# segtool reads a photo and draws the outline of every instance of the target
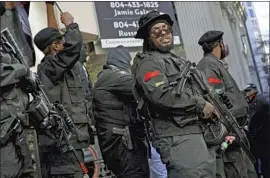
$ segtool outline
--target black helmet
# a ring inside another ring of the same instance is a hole
[[[251,91],[249,90],[253,89],[257,91],[257,86],[255,84],[251,83],[249,84],[248,84],[244,90],[246,92]]]
[[[168,22],[168,24],[172,26],[173,25],[173,21],[172,20],[168,14],[164,14],[160,12],[156,11],[152,11],[147,14],[141,16],[139,20],[139,28],[136,35],[135,34],[135,38],[141,39],[145,39],[146,35],[148,35],[148,29],[149,25],[150,25],[155,21],[159,20],[163,20],[167,22]]]

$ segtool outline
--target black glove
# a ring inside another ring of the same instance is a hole
[[[223,94],[219,94],[220,98],[229,110],[230,109],[234,106],[233,105],[231,101],[227,95],[226,93],[221,93]]]
[[[27,93],[31,93],[37,90],[38,85],[35,79],[35,78],[28,76],[23,78],[22,78],[19,83],[20,88]]]
[[[49,4],[54,5],[55,3],[55,1],[45,1],[46,4]]]
[[[49,116],[45,118],[41,124],[40,128],[45,129],[49,129],[53,127],[55,127],[56,123],[55,122],[56,119],[54,118],[59,117],[57,112],[53,110],[50,110],[48,115]]]

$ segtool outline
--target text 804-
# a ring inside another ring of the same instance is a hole
[[[138,8],[142,7],[147,8],[158,8],[159,6],[159,2],[120,2],[116,1],[118,2],[110,2],[110,7],[113,8],[127,8],[125,7],[134,8]]]
[[[129,28],[130,27],[139,28],[138,21],[134,21],[130,23],[129,24],[126,20],[125,22],[120,21],[118,22],[114,22],[113,25],[115,29],[120,28]]]

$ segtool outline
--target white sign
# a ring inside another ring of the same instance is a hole
[[[103,48],[114,48],[120,45],[124,46],[125,47],[139,47],[143,45],[143,40],[139,39],[131,38],[117,38],[115,39],[101,39],[101,44]],[[179,36],[174,36],[174,44],[180,44],[180,40]]]

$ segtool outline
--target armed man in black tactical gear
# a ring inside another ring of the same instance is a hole
[[[85,160],[83,149],[87,151],[91,141],[90,132],[91,119],[89,116],[89,108],[86,96],[86,92],[80,75],[80,69],[81,63],[79,62],[81,55],[82,43],[82,39],[78,24],[73,22],[73,17],[67,12],[61,13],[61,21],[66,27],[66,32],[63,36],[57,28],[48,27],[38,32],[34,39],[36,45],[45,55],[38,67],[38,74],[43,84],[43,88],[50,101],[54,103],[61,103],[67,111],[76,126],[76,131],[69,140],[76,150],[77,156],[71,152],[67,152],[62,154],[54,150],[43,150],[48,154],[43,154],[43,156],[48,156],[43,158],[44,167],[48,166],[45,174],[51,178],[57,177],[74,178],[79,178],[88,177],[87,174],[92,175],[93,172],[88,173],[88,171],[84,164]],[[52,12],[54,8],[52,3],[47,2],[47,11]],[[50,18],[54,19],[55,18],[54,14],[48,14],[48,24],[50,27]],[[46,143],[46,138],[42,141]]]
[[[14,53],[13,46],[3,39],[2,31],[11,27],[14,19],[18,19],[18,14],[10,9],[6,9],[7,2],[0,2],[0,46],[0,108],[1,106],[0,115],[0,159],[0,178],[23,177],[35,178],[40,175],[37,140],[35,129],[29,126],[27,121],[29,120],[28,116],[25,112],[30,102],[29,100],[28,89],[35,88],[33,81],[28,79],[30,72],[29,68],[19,63]],[[16,35],[20,36],[16,40],[24,39],[24,36]],[[9,16],[4,15],[7,10],[9,12]],[[30,137],[33,138],[29,141]],[[36,149],[34,152],[33,148]]]
[[[94,112],[98,134],[105,163],[107,164],[109,168],[113,171],[117,178],[149,178],[149,172],[147,152],[147,148],[143,141],[145,138],[143,122],[136,113],[136,108],[137,104],[134,98],[132,90],[133,82],[133,76],[130,69],[131,56],[126,48],[119,46],[108,53],[107,61],[102,70],[98,75],[98,79],[94,87],[94,96],[93,98]]]
[[[0,46],[0,89],[1,121],[0,128],[1,132],[0,137],[1,142],[0,147],[1,156],[0,175],[1,178],[20,178],[41,178],[38,142],[36,132],[41,133],[49,133],[54,139],[55,147],[57,143],[59,149],[63,149],[66,144],[67,137],[61,138],[60,139],[65,142],[59,142],[59,133],[67,133],[59,123],[63,121],[56,111],[51,107],[49,107],[50,103],[48,103],[44,94],[40,89],[40,83],[30,70],[28,65],[30,61],[28,55],[24,55],[21,49],[26,49],[21,44],[25,37],[24,35],[15,39],[19,34],[23,34],[19,31],[21,28],[19,23],[15,36],[12,30],[9,30],[10,24],[1,23]],[[0,15],[3,15],[6,6],[0,2]],[[16,17],[16,13],[9,16],[10,18]],[[30,93],[33,98],[30,103]]]
[[[0,86],[0,95],[1,115],[0,119],[1,121],[0,128],[1,132],[0,137],[1,141],[0,150],[1,153],[0,176],[2,178],[23,177],[25,176],[34,178],[37,170],[38,172],[39,166],[37,140],[36,134],[34,129],[31,130],[32,134],[31,136],[29,130],[26,129],[28,125],[25,121],[29,119],[27,114],[25,112],[29,104],[29,100],[28,89],[34,88],[33,82],[26,79],[30,74],[29,69],[25,66],[21,64],[13,62],[17,59],[10,55],[7,48],[11,48],[1,40],[0,45],[0,69],[1,73]],[[33,137],[32,144],[37,151],[36,157],[32,160],[31,153],[29,146],[28,137]],[[35,161],[35,165],[32,164],[32,161]]]
[[[259,159],[261,163],[261,169],[263,177],[264,178],[270,178],[270,151],[269,153],[270,147],[270,104],[264,96],[258,92],[257,88],[255,84],[248,84],[246,88],[244,89],[245,95],[249,104],[249,117],[248,134],[247,134],[250,141],[251,149],[251,151],[255,157],[257,162],[255,164],[256,170],[259,176]]]
[[[222,36],[223,36],[223,32],[219,31],[208,31],[198,41],[199,45],[201,45],[204,52],[204,56],[197,65],[197,69],[204,73],[204,74],[207,79],[208,84],[213,88],[215,92],[219,94],[223,101],[236,119],[240,126],[244,127],[247,121],[248,105],[242,93],[238,87],[236,83],[228,71],[224,66],[221,60],[222,60],[229,55],[229,50],[228,45],[224,44]],[[255,173],[255,169],[246,155],[242,150],[239,145],[234,143],[228,148],[223,156],[224,166],[224,170],[222,165],[216,165],[221,168],[217,171],[217,176],[221,177],[234,178],[242,178],[246,177],[250,178],[257,177]]]
[[[173,41],[172,28],[173,22],[168,14],[162,14],[157,11],[152,11],[147,14],[142,16],[139,20],[139,28],[135,37],[143,40],[143,52],[136,55],[132,69],[136,79],[135,89],[138,96],[136,97],[139,102],[138,109],[146,119],[152,119],[153,127],[153,136],[154,138],[153,145],[160,154],[164,164],[166,164],[169,178],[194,178],[203,177],[212,178],[216,176],[215,158],[210,153],[205,142],[199,122],[202,120],[210,120],[219,117],[213,106],[197,93],[199,93],[189,79],[183,86],[181,81],[185,79],[185,73],[182,77],[181,73],[185,71],[187,60],[171,53],[170,51],[173,47]],[[177,91],[180,85],[180,92]]]

